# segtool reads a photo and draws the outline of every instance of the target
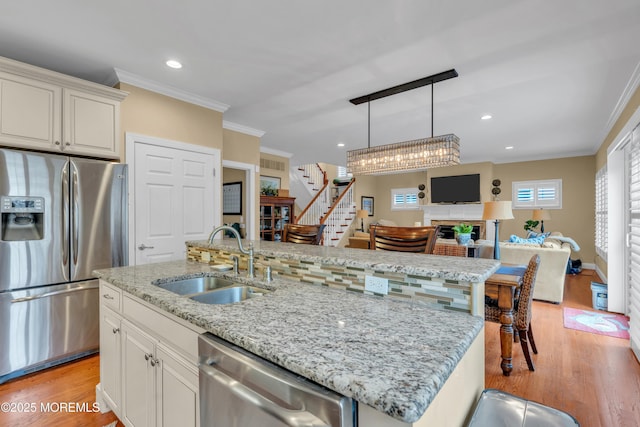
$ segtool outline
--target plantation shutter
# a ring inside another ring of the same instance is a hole
[[[606,165],[597,172],[595,184],[596,191],[595,216],[595,245],[597,254],[606,261],[608,254],[608,207],[607,198],[608,180],[607,167]]]
[[[631,346],[638,359],[640,359],[640,127],[637,127],[633,132],[631,143],[627,148],[628,157],[629,185],[629,225],[626,238],[627,240],[629,300],[630,332]]]

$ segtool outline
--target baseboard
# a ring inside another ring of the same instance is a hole
[[[602,279],[603,283],[608,283],[608,280],[606,276],[598,266],[596,265],[594,269],[600,278]]]

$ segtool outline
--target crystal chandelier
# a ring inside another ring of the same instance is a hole
[[[424,170],[429,168],[459,165],[460,159],[459,138],[453,134],[449,134],[433,137],[433,87],[434,83],[459,76],[455,69],[444,72],[350,100],[354,105],[368,102],[368,148],[347,151],[347,169],[354,175],[380,175]],[[431,123],[432,137],[372,147],[370,145],[370,101],[420,87],[431,84]]]

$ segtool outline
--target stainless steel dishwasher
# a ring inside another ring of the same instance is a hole
[[[353,400],[320,386],[257,356],[208,333],[199,336],[199,349],[200,425],[206,427],[356,427],[356,406]]]

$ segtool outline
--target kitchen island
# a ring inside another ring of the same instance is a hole
[[[97,273],[107,288],[123,291],[123,308],[126,316],[127,299],[173,318],[195,334],[208,331],[276,364],[359,402],[360,426],[425,425],[430,412],[438,397],[446,388],[454,399],[452,409],[440,409],[439,419],[463,420],[483,386],[484,370],[483,318],[452,310],[434,309],[419,299],[371,296],[311,283],[302,283],[282,269],[271,282],[214,272],[206,262],[177,261],[165,263],[101,270]],[[295,246],[280,243],[256,242],[256,255],[263,267],[287,259],[321,264],[331,271],[341,266],[356,271],[372,268],[377,272],[386,271],[417,276],[439,277],[453,283],[459,280],[482,284],[498,267],[498,262],[491,260],[464,260],[446,257],[391,253],[374,253],[362,250]],[[261,297],[226,305],[205,305],[157,287],[158,283],[203,275],[218,275],[272,291]],[[238,255],[235,242],[222,241],[211,244],[204,242],[188,242],[189,246],[220,251],[220,256]],[[182,344],[188,363],[197,363],[192,342]]]

